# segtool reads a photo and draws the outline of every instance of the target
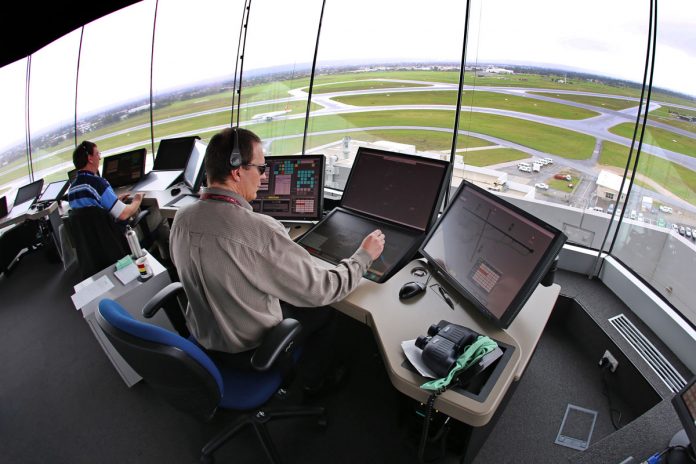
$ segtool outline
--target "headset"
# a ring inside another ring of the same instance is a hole
[[[237,131],[237,127],[233,127],[234,141],[233,147],[232,151],[230,155],[230,159],[229,164],[230,162],[231,169],[236,169],[242,166],[243,162],[241,153],[239,145],[239,135]]]

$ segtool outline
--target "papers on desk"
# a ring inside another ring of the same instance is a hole
[[[402,349],[407,358],[410,362],[422,376],[434,379],[440,378],[435,374],[427,367],[425,365],[422,360],[422,350],[415,345],[415,338],[414,340],[404,341],[401,343]]]
[[[74,306],[79,310],[92,301],[114,287],[114,285],[110,279],[105,275],[98,279],[90,282],[89,279],[75,286],[76,293],[71,296]]]
[[[114,274],[124,286],[139,276],[139,272],[136,265],[131,261],[131,263],[124,267],[114,272]]]

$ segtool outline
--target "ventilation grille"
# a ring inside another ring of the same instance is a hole
[[[631,321],[622,314],[611,318],[608,320],[648,364],[657,375],[674,394],[685,386],[686,381],[655,347],[634,325]]]

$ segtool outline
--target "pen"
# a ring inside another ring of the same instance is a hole
[[[451,309],[454,309],[454,306],[452,301],[445,292],[442,287],[438,286],[438,289],[443,298]]]

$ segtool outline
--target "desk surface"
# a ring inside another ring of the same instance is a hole
[[[0,219],[0,228],[4,228],[15,224],[23,222],[26,220],[35,220],[46,216],[58,208],[58,202],[53,202],[42,210],[31,208],[25,211],[13,210],[6,216]]]
[[[398,299],[398,291],[404,283],[418,279],[411,274],[411,268],[423,265],[422,261],[414,260],[382,285],[363,278],[356,290],[343,300],[333,305],[338,310],[372,327],[383,357],[391,382],[399,391],[419,401],[426,401],[429,393],[419,387],[427,380],[403,365],[405,357],[401,348],[401,342],[426,334],[429,326],[443,320],[465,326],[515,348],[512,355],[486,399],[482,402],[453,391],[447,391],[438,397],[434,407],[456,419],[474,426],[482,426],[489,422],[513,381],[519,380],[531,358],[560,292],[560,286],[538,287],[511,325],[505,330],[496,328],[467,301],[453,298],[455,308],[451,309],[437,293],[430,289],[412,300],[402,301]],[[171,193],[173,188],[181,189],[178,195],[190,193],[185,184],[178,184],[164,191],[147,192],[143,202],[144,206],[156,206],[164,218],[173,218],[178,208],[165,206],[177,196]],[[295,238],[308,230],[309,224],[290,228],[290,236]],[[315,257],[316,262],[328,268],[333,266]]]

